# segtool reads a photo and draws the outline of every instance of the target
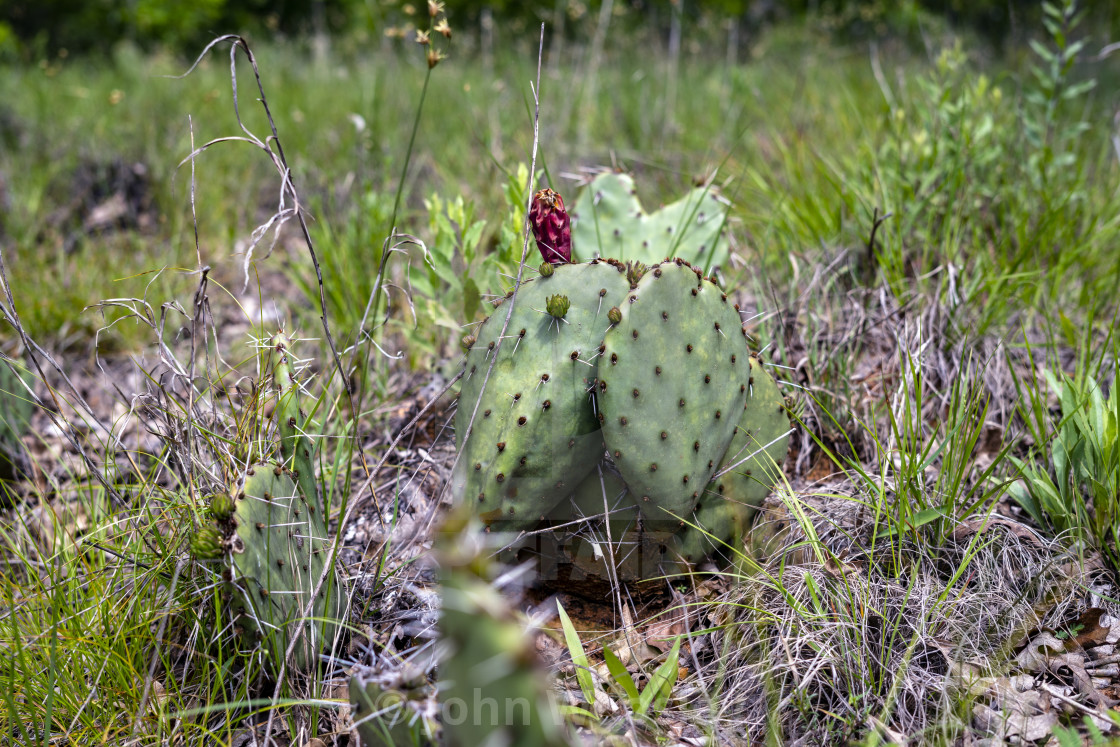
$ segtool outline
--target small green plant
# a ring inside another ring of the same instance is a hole
[[[1089,543],[1103,552],[1115,569],[1120,570],[1120,402],[1120,387],[1113,385],[1109,398],[1105,398],[1098,383],[1086,375],[1077,379],[1046,371],[1044,375],[1050,391],[1059,399],[1062,416],[1049,444],[1049,454],[1040,465],[1037,461],[1011,458],[1023,480],[1010,486],[1011,495],[1036,523],[1058,532],[1071,532],[1074,538]],[[1043,397],[1043,393],[1032,393],[1031,398]]]
[[[608,682],[619,697],[623,698],[633,716],[643,719],[649,718],[662,710],[667,703],[678,678],[681,640],[678,636],[663,661],[653,673],[645,687],[639,692],[633,677],[615,653],[606,644],[602,650],[610,678]],[[593,709],[598,699],[597,676],[575,627],[562,605],[558,605],[558,611],[565,642],[575,668],[577,682],[588,705]],[[593,721],[598,720],[593,712],[576,706],[568,706],[565,712]]]

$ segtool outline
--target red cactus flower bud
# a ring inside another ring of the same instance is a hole
[[[553,265],[571,262],[571,234],[570,219],[565,209],[562,197],[552,189],[546,188],[535,193],[530,211],[529,217],[538,248],[546,261]]]

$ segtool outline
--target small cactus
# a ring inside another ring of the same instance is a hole
[[[223,559],[227,566],[225,577],[234,629],[241,632],[247,643],[262,646],[277,670],[298,628],[300,637],[287,664],[303,671],[313,667],[325,643],[334,637],[345,614],[346,600],[336,574],[331,569],[309,612],[309,618],[300,626],[301,618],[331,557],[327,517],[314,474],[313,445],[307,433],[310,421],[300,412],[298,390],[288,358],[289,340],[280,334],[272,340],[273,378],[278,396],[276,411],[283,463],[257,463],[233,479],[228,493],[211,496],[209,507],[214,523],[202,527],[190,540],[192,554],[200,560]]]
[[[330,556],[330,542],[321,512],[313,511],[291,475],[278,465],[258,464],[249,469],[235,490],[234,532],[229,541],[235,623],[246,631],[252,642],[261,642],[277,664],[286,652],[299,620]],[[336,576],[331,573],[315,601],[289,665],[301,670],[312,668],[326,642],[332,638],[345,611],[346,602]]]

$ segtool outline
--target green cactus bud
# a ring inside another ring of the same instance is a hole
[[[540,275],[543,277],[550,277],[553,273],[553,265],[548,262],[543,262],[539,268]]]
[[[621,310],[616,306],[611,308],[608,312],[608,320],[613,324],[619,324],[621,321]]]
[[[199,560],[214,560],[220,557],[222,553],[222,538],[217,528],[212,526],[203,526],[190,538],[190,547],[192,555]]]
[[[636,288],[639,281],[648,269],[646,265],[637,261],[630,261],[626,263],[626,277],[627,281],[630,285],[631,289]]]
[[[221,521],[226,521],[233,515],[235,508],[233,499],[227,493],[219,493],[211,496],[209,504],[211,514],[217,519]]]
[[[558,319],[562,319],[567,313],[570,307],[570,302],[568,296],[557,294],[548,298],[546,304],[546,310],[552,316]]]

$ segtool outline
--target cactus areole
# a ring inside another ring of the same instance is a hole
[[[529,214],[529,218],[537,245],[545,261],[553,265],[570,263],[572,253],[572,243],[570,219],[561,196],[551,189],[546,188],[537,192],[534,196]]]

